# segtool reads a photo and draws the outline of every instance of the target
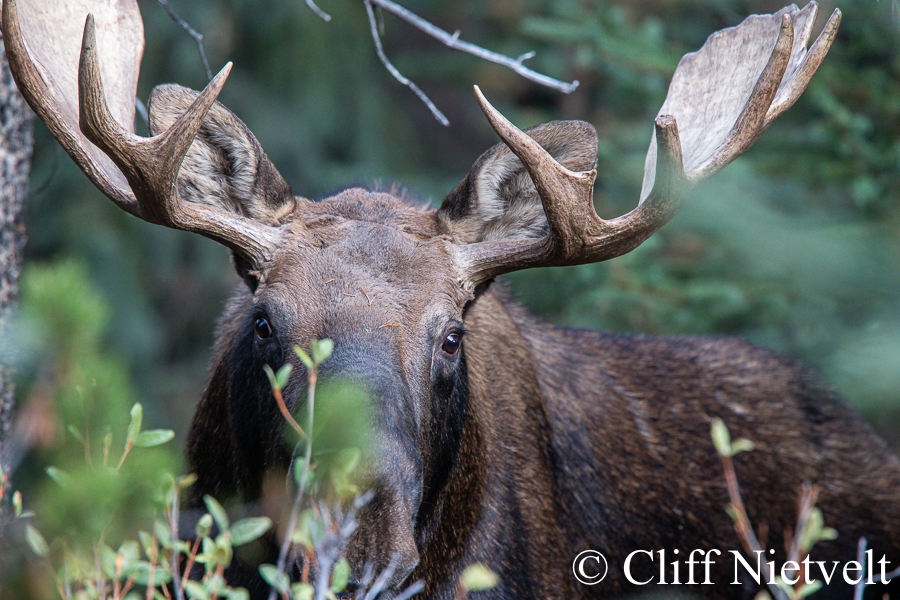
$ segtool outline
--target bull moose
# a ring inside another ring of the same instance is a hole
[[[768,524],[767,559],[780,565],[801,482],[820,485],[819,507],[840,536],[815,546],[811,558],[829,565],[854,560],[860,536],[891,566],[900,562],[900,461],[822,380],[790,360],[739,340],[690,337],[666,339],[568,329],[543,324],[516,304],[495,277],[520,269],[604,261],[631,251],[672,218],[692,184],[716,172],[749,148],[800,95],[828,51],[841,17],[837,9],[808,50],[817,5],[748,18],[739,26],[719,32],[680,62],[654,128],[638,207],[622,217],[603,221],[592,208],[598,138],[591,124],[558,120],[522,132],[498,113],[476,89],[478,102],[503,143],[488,149],[436,210],[422,210],[389,193],[353,188],[316,202],[294,194],[243,122],[215,100],[229,72],[227,65],[201,94],[172,84],[157,87],[150,98],[151,139],[133,134],[134,89],[141,46],[140,18],[130,1],[115,3],[122,14],[87,16],[78,68],[76,35],[24,40],[30,32],[55,33],[46,15],[5,0],[3,34],[16,81],[32,107],[92,182],[121,208],[144,221],[202,234],[230,248],[241,281],[220,322],[210,375],[187,439],[187,461],[198,477],[188,505],[201,507],[205,493],[250,504],[259,499],[267,471],[287,468],[290,454],[280,439],[284,426],[262,367],[296,360],[290,348],[328,337],[336,344],[319,377],[349,377],[367,385],[374,447],[370,482],[374,494],[347,549],[352,568],[395,566],[393,586],[422,579],[426,598],[453,599],[461,568],[480,560],[499,575],[499,585],[478,594],[486,598],[595,598],[642,591],[641,583],[661,584],[681,553],[742,550],[725,507],[729,499],[718,456],[708,438],[715,417],[757,444],[751,460],[737,463],[751,520]],[[725,558],[709,565],[713,585],[692,585],[690,591],[709,598],[751,598],[758,583]],[[609,574],[597,585],[582,584],[573,573],[573,559],[586,549],[604,554]],[[306,381],[299,363],[283,394],[292,411],[304,405]],[[850,585],[838,577],[815,597],[850,598]],[[104,31],[114,30],[119,50],[110,57]],[[253,597],[266,597],[266,586],[248,581]],[[879,596],[895,586],[875,585],[868,589]],[[369,302],[354,291],[369,290]]]

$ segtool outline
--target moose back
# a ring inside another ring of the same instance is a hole
[[[346,551],[356,578],[365,566],[394,567],[393,586],[422,579],[426,598],[455,598],[459,574],[468,563],[484,562],[500,579],[482,598],[588,598],[630,593],[672,580],[680,552],[719,550],[726,557],[744,551],[725,507],[730,499],[719,456],[708,439],[714,418],[756,444],[753,453],[735,460],[750,521],[769,526],[765,546],[776,569],[786,560],[785,543],[797,512],[797,491],[804,481],[820,486],[819,507],[840,536],[814,546],[811,559],[844,563],[856,559],[858,538],[865,536],[874,556],[900,563],[900,462],[826,384],[794,362],[738,340],[699,338],[661,339],[558,328],[537,321],[511,300],[494,278],[517,269],[606,261],[634,249],[670,219],[693,184],[719,170],[747,149],[799,96],[828,51],[841,17],[837,10],[808,51],[816,4],[749,18],[737,27],[714,34],[701,50],[682,59],[655,124],[638,206],[625,216],[603,221],[592,209],[598,137],[587,122],[557,121],[520,132],[476,92],[484,113],[503,142],[486,151],[437,210],[421,210],[388,193],[353,188],[316,202],[294,194],[241,120],[214,100],[229,74],[227,65],[201,94],[173,85],[158,86],[150,98],[151,139],[136,136],[131,128],[140,48],[122,52],[114,70],[99,56],[106,36],[140,43],[140,18],[131,2],[117,2],[121,15],[86,20],[79,64],[71,35],[35,40],[27,36],[54,29],[12,0],[5,0],[3,37],[17,83],[35,111],[94,184],[122,209],[146,221],[201,234],[230,248],[241,281],[220,322],[209,381],[188,435],[187,458],[198,478],[188,505],[199,508],[206,494],[250,504],[259,501],[267,472],[289,467],[291,456],[281,437],[286,424],[274,401],[264,367],[297,360],[291,348],[329,337],[336,346],[318,376],[361,381],[370,392],[368,421],[373,445],[368,482],[374,492]],[[752,598],[760,586],[748,569],[725,557],[708,565],[712,584],[692,586],[692,591],[709,598]],[[579,582],[577,556],[587,550],[603,554],[609,573],[594,586]],[[289,410],[302,410],[308,384],[300,363],[282,392]],[[269,594],[250,563],[233,571],[257,598]],[[850,598],[850,585],[841,579],[819,593],[820,597]]]

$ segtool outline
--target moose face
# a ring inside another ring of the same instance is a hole
[[[247,473],[254,473],[253,465],[284,463],[284,446],[277,443],[285,419],[275,410],[262,365],[276,366],[292,360],[295,364],[294,375],[284,391],[285,403],[294,413],[303,414],[308,391],[304,369],[291,349],[296,345],[308,349],[311,340],[329,338],[335,342],[335,352],[319,369],[319,380],[350,379],[368,391],[368,417],[372,490],[376,493],[362,515],[362,524],[350,546],[350,557],[360,569],[368,562],[382,569],[393,561],[395,581],[402,581],[418,562],[414,526],[426,481],[432,481],[444,458],[436,448],[451,453],[460,440],[460,423],[465,406],[465,370],[462,356],[463,308],[473,295],[462,290],[452,273],[451,246],[445,235],[438,235],[434,213],[420,213],[392,196],[353,189],[321,203],[329,215],[307,222],[304,235],[289,239],[274,257],[271,268],[260,273],[253,289],[240,290],[229,314],[238,330],[232,355],[244,355],[244,363],[235,366],[238,380],[254,382],[256,390],[239,396],[251,406],[238,406],[233,409],[249,416],[251,430],[235,432],[239,446],[245,449],[255,441],[262,449],[259,454],[246,456]],[[373,206],[386,220],[378,222],[355,219],[354,209]],[[269,402],[265,420],[254,414],[257,405]],[[251,494],[259,481],[250,481],[246,490]]]

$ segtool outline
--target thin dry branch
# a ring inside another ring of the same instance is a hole
[[[900,577],[900,566],[894,570],[885,574],[884,578],[880,575],[873,575],[870,581],[864,576],[855,586],[853,600],[862,600],[866,586],[872,584],[885,583],[890,581],[895,578]],[[864,574],[867,568],[867,538],[861,537],[858,542],[858,548],[856,561],[860,566]]]
[[[389,0],[366,0],[370,3],[391,13],[436,39],[452,49],[461,51],[491,62],[507,67],[523,77],[539,84],[566,93],[570,93],[576,89],[579,84],[577,80],[569,83],[558,80],[536,72],[524,66],[523,62],[535,56],[535,52],[524,53],[515,59],[483,48],[474,44],[459,39],[461,32],[458,30],[452,34],[434,25],[403,7]]]
[[[200,56],[208,81],[212,81],[213,75],[211,70],[205,53],[205,49],[203,43],[204,36],[194,29],[172,9],[167,0],[155,0],[163,8],[170,18],[184,30],[196,43]]]
[[[397,81],[411,89],[420,99],[432,113],[435,118],[444,126],[449,126],[449,121],[445,115],[439,110],[422,90],[413,82],[402,75],[390,61],[385,54],[381,40],[377,18],[373,9],[373,3],[369,0],[365,0],[365,5],[376,50],[377,55],[385,67],[394,77]]]
[[[740,541],[748,555],[762,557],[764,552],[752,528],[742,498],[733,463],[732,456],[720,455],[730,501],[733,509],[734,527]],[[769,589],[776,600],[788,600],[785,592],[776,586],[769,584]],[[767,583],[772,581],[770,570],[768,564],[760,559],[760,566]]]
[[[569,94],[577,88],[579,81],[566,82],[555,79],[537,72],[524,66],[523,62],[537,55],[531,51],[514,58],[489,50],[471,43],[460,40],[461,31],[457,30],[452,34],[436,26],[402,6],[388,0],[364,0],[377,55],[384,66],[398,82],[410,88],[429,109],[438,121],[447,126],[449,122],[446,117],[417,85],[401,74],[386,56],[382,44],[383,24],[380,18],[381,9],[389,12],[454,50],[458,50],[474,56],[506,67],[523,77],[544,86]],[[306,0],[306,5],[325,21],[330,21],[331,17],[315,4],[314,0]]]
[[[327,13],[317,6],[313,0],[306,0],[307,6],[321,18],[328,23],[332,17]]]

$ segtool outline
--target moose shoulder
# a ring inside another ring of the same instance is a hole
[[[228,68],[200,94],[171,84],[155,89],[150,104],[151,138],[139,138],[111,116],[127,113],[135,98],[105,94],[93,18],[86,21],[77,91],[51,60],[31,60],[14,0],[5,0],[2,30],[17,82],[39,116],[96,185],[125,211],[151,222],[199,233],[230,247],[241,281],[221,320],[209,380],[189,433],[187,457],[198,477],[189,504],[200,507],[205,494],[252,504],[262,496],[267,471],[289,469],[290,453],[281,440],[285,425],[262,367],[295,361],[291,348],[328,337],[336,346],[318,376],[359,380],[370,390],[371,486],[374,493],[346,550],[354,572],[393,565],[393,586],[421,579],[428,598],[454,599],[459,572],[469,563],[485,562],[501,579],[483,598],[589,598],[631,593],[673,576],[676,552],[742,550],[725,507],[729,500],[718,456],[709,442],[710,422],[718,417],[757,446],[751,459],[738,462],[749,518],[768,527],[769,560],[781,565],[802,482],[820,485],[819,506],[840,537],[814,546],[813,561],[853,561],[863,535],[876,556],[900,563],[900,461],[821,380],[785,358],[736,340],[697,338],[659,339],[562,329],[539,322],[512,301],[495,277],[518,269],[598,262],[630,251],[672,218],[691,184],[719,170],[744,151],[796,100],[825,56],[840,20],[837,10],[807,52],[816,4],[749,18],[740,26],[714,34],[701,50],[682,59],[656,123],[638,208],[617,219],[601,220],[591,204],[598,138],[589,123],[553,122],[521,132],[477,96],[501,143],[485,152],[437,210],[418,210],[394,195],[354,188],[318,202],[294,195],[245,125],[215,100]],[[709,566],[712,583],[690,589],[708,598],[751,598],[760,586],[725,557]],[[572,574],[573,558],[586,549],[605,555],[609,574],[595,586],[582,585]],[[303,367],[298,363],[282,394],[295,412],[306,402]],[[62,40],[41,40],[43,52],[76,53]],[[844,580],[819,592],[820,597],[850,597]],[[262,581],[247,580],[254,598],[268,596]]]

